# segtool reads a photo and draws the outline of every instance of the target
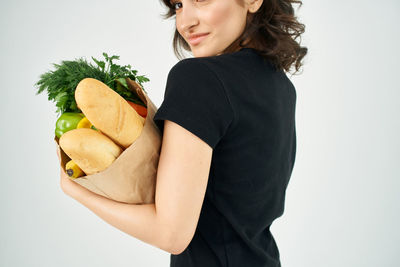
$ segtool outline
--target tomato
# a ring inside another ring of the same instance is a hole
[[[146,118],[147,114],[147,108],[141,105],[131,102],[132,101],[127,101],[131,106],[131,107],[135,109],[136,112],[144,118]]]

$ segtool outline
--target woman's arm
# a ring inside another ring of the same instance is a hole
[[[61,167],[61,179],[60,181],[61,187],[64,193],[73,198],[85,206],[102,219],[111,225],[132,236],[138,239],[161,249],[169,253],[173,253],[170,240],[171,230],[164,226],[166,224],[161,223],[156,215],[155,204],[144,204],[140,205],[124,203],[112,200],[94,193],[80,185],[72,181]],[[57,153],[60,159],[58,148]]]
[[[162,147],[157,172],[156,194],[155,198],[157,213],[161,222],[169,226],[168,228],[172,230],[171,238],[174,254],[179,254],[184,251],[191,241],[194,235],[198,222],[208,182],[213,149],[208,144],[188,130],[182,127],[178,124],[169,120],[165,120],[164,125]]]
[[[122,203],[104,197],[94,193],[70,180],[61,167],[61,186],[63,191],[89,209],[109,224],[132,236],[172,254],[180,254],[188,245],[193,237],[198,221],[207,186],[212,154],[212,148],[202,140],[176,123],[165,119],[162,145],[157,173],[155,203],[139,205]]]

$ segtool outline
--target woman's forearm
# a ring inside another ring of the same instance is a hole
[[[139,205],[133,204],[129,204],[115,201],[94,193],[79,185],[79,188],[69,195],[85,206],[106,222],[126,233],[144,242],[159,248],[169,253],[174,253],[170,250],[172,246],[171,242],[170,229],[167,229],[167,226],[161,222],[157,216],[156,211],[155,204],[143,204]]]

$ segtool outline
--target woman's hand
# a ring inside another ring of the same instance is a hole
[[[74,191],[75,192],[76,192],[80,185],[71,180],[67,174],[65,172],[61,166],[61,156],[60,147],[57,145],[56,144],[57,150],[57,155],[59,159],[60,165],[60,184],[61,188],[66,195],[72,196]]]

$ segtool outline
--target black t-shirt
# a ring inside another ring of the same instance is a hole
[[[285,193],[294,165],[296,150],[295,112],[296,96],[295,88],[283,71],[276,71],[272,64],[251,48],[244,48],[237,52],[208,57],[187,58],[180,61],[173,66],[168,75],[164,99],[153,119],[162,132],[165,118],[175,122],[199,137],[213,148],[212,160],[206,192],[198,224],[194,236],[186,250],[178,255],[171,254],[171,266],[178,267],[265,267],[280,266],[280,254],[276,243],[270,231],[271,223],[284,213]]]

